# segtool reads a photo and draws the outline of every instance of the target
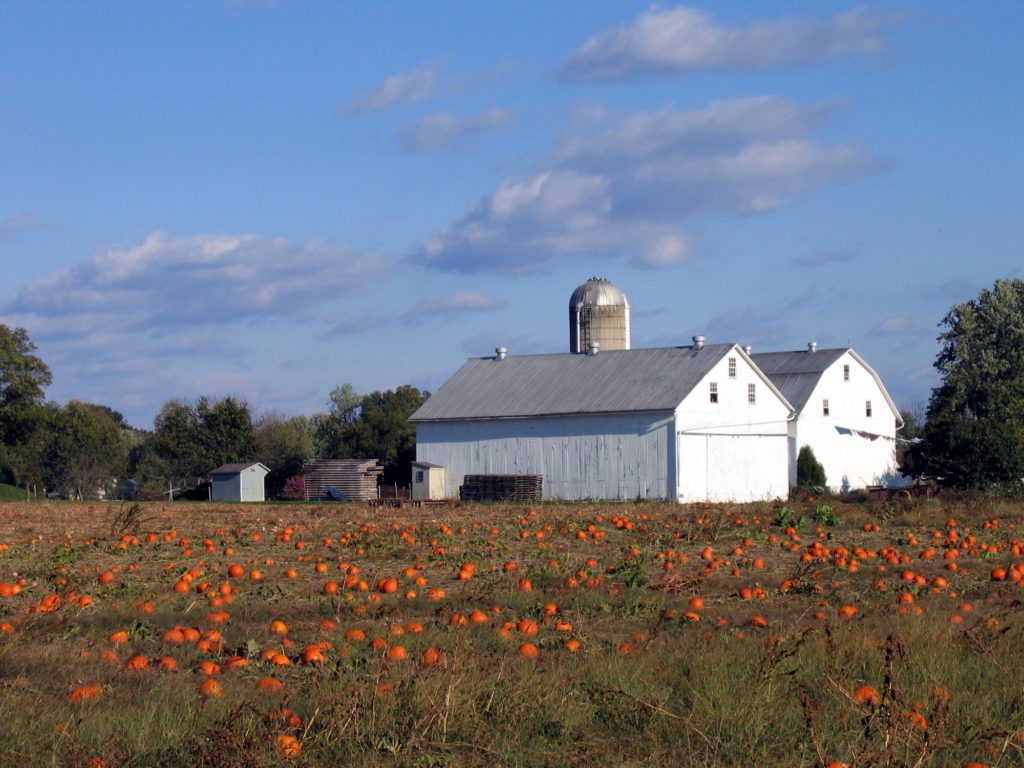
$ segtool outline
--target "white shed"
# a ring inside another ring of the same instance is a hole
[[[265,500],[265,477],[270,472],[269,468],[259,462],[225,464],[211,471],[212,484],[211,491],[211,500],[216,501],[231,501],[252,502]]]
[[[446,467],[455,483],[461,485],[466,474],[541,474],[545,499],[618,499],[657,498],[681,501],[749,501],[785,497],[788,493],[788,422],[795,414],[788,401],[736,344],[703,345],[687,347],[608,351],[595,353],[506,356],[470,359],[410,418],[417,430],[417,461]]]
[[[829,489],[836,492],[901,481],[895,458],[896,432],[904,426],[899,411],[876,372],[851,348],[819,349],[812,343],[803,351],[758,353],[752,356],[755,362],[779,388],[797,411],[797,418],[790,426],[791,449],[790,484],[796,486],[796,457],[803,446],[809,445],[824,468]]]
[[[414,461],[411,465],[412,476],[410,497],[414,501],[422,501],[426,500],[437,501],[458,498],[458,487],[453,481],[446,467],[422,461]]]

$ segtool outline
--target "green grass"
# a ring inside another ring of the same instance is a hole
[[[24,501],[26,497],[26,491],[10,484],[0,483],[0,502]]]

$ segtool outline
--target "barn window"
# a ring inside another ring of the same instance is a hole
[[[823,399],[823,416],[828,417],[830,414],[829,399]]]
[[[870,400],[866,400],[865,413],[866,417],[872,417],[872,404]]]
[[[850,379],[850,367],[847,363],[843,367],[843,380],[848,382]]]
[[[415,483],[424,483],[424,471],[419,469],[416,473]]]
[[[716,382],[710,382],[709,386],[710,392],[710,403],[714,404],[718,403],[718,388]]]
[[[753,383],[748,383],[748,404],[756,404],[756,385]]]
[[[737,367],[736,362],[736,358],[730,357],[728,360],[728,377],[732,379],[736,378]]]

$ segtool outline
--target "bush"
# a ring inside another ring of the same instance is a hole
[[[810,446],[806,445],[800,449],[797,461],[797,485],[802,488],[823,488],[827,487],[826,475],[823,465],[819,462]]]

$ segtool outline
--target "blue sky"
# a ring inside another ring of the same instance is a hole
[[[567,297],[589,275],[605,275],[623,289],[633,305],[633,346],[678,345],[703,332],[712,342],[737,341],[763,351],[852,344],[879,372],[899,405],[926,400],[934,383],[937,325],[953,303],[968,300],[999,278],[1023,275],[1022,112],[1024,4],[940,2],[861,5],[815,2],[668,4],[620,2],[280,2],[86,3],[8,0],[0,5],[0,323],[25,327],[55,375],[48,396],[108,404],[143,428],[168,399],[235,394],[259,410],[306,413],[325,409],[330,388],[351,381],[361,393],[408,383],[434,391],[467,357],[491,354],[500,343],[515,353],[567,351]]]

